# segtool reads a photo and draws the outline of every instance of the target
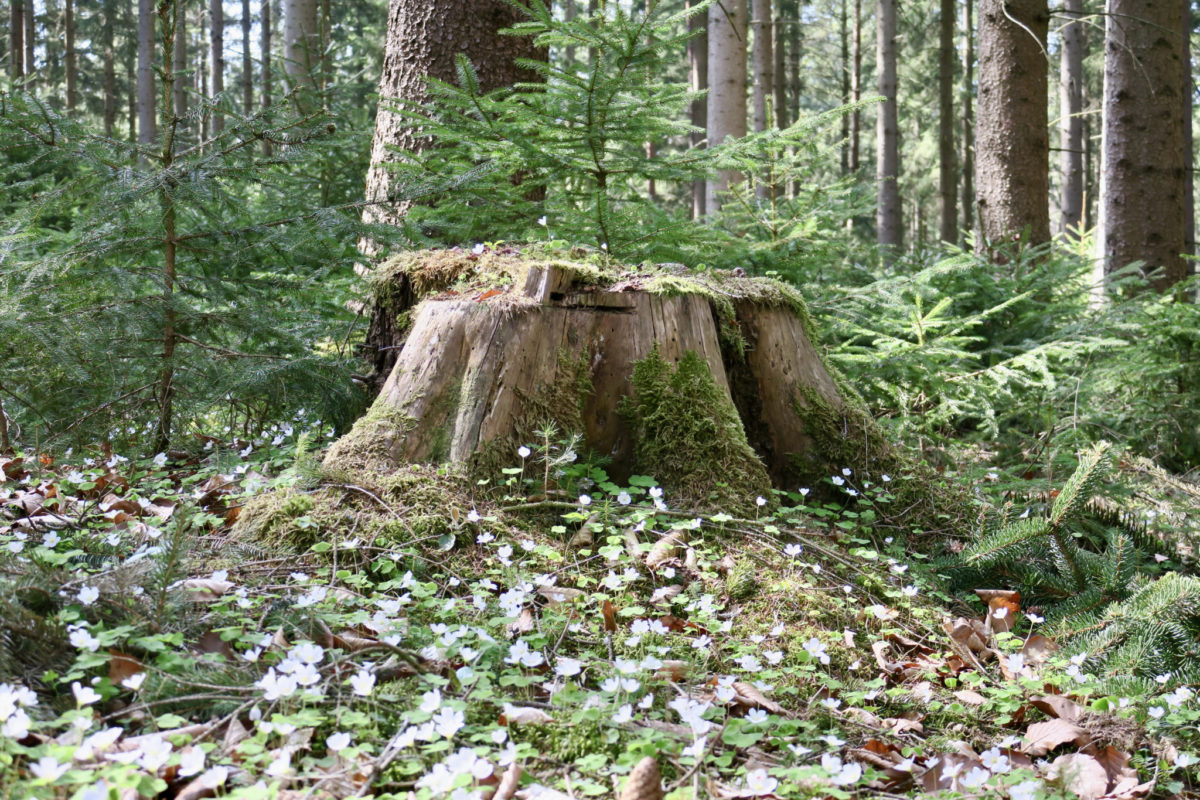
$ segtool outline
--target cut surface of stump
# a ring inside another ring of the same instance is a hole
[[[844,461],[842,452],[824,457],[818,448],[855,427],[837,423],[840,416],[856,413],[823,363],[810,337],[808,318],[798,293],[777,281],[689,271],[681,267],[619,268],[600,263],[537,260],[514,253],[488,253],[480,257],[455,250],[407,255],[390,279],[420,302],[396,313],[395,362],[370,412],[326,456],[326,468],[390,472],[407,463],[458,463],[485,473],[515,463],[518,446],[535,444],[534,433],[551,422],[562,436],[579,433],[586,449],[604,458],[614,481],[635,473],[655,476],[680,504],[708,505],[715,501],[743,507],[776,486],[795,488],[794,481],[829,476],[829,460]]]

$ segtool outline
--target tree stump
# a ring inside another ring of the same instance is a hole
[[[586,449],[604,458],[609,475],[617,482],[635,473],[655,476],[678,504],[752,506],[759,495],[771,498],[771,486],[794,490],[847,465],[862,467],[879,453],[856,405],[846,398],[815,349],[804,304],[795,290],[772,280],[688,270],[677,265],[623,269],[595,263],[539,260],[516,253],[435,251],[409,257],[382,272],[377,297],[394,298],[425,298],[372,329],[396,331],[395,362],[371,410],[327,453],[326,468],[388,473],[407,463],[459,463],[486,474],[518,462],[517,447],[535,444],[534,432],[551,422],[563,436],[579,433]]]

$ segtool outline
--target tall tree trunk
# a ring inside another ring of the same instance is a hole
[[[261,7],[261,41],[260,46],[262,67],[260,88],[262,99],[262,108],[264,113],[271,107],[272,101],[272,27],[275,21],[272,11],[273,0],[263,0]],[[269,140],[263,139],[263,154],[269,157],[272,153],[272,145]]]
[[[186,14],[182,6],[178,10],[178,16],[175,22],[175,32],[173,38],[173,92],[174,112],[176,117],[183,118],[187,112],[187,95],[184,77],[187,70],[187,37]]]
[[[114,16],[116,12],[116,0],[104,0],[101,34],[103,53],[103,117],[104,135],[109,138],[113,137],[117,112],[114,40]]]
[[[24,65],[24,0],[10,0],[10,75],[15,82],[25,76]]]
[[[285,0],[284,13],[284,68],[291,88],[304,87],[315,90],[315,60],[320,54],[318,6],[317,0]]]
[[[974,110],[975,32],[973,20],[974,0],[964,0],[964,27],[962,106],[962,194],[961,198],[962,212],[962,219],[960,243],[965,244],[975,227],[975,215],[976,203],[974,181]]]
[[[787,111],[786,74],[786,26],[784,22],[784,15],[786,8],[786,0],[776,0],[772,29],[773,37],[774,62],[773,71],[774,76],[772,102],[774,114],[774,124],[780,129],[785,129],[791,124]]]
[[[75,25],[73,0],[65,0],[64,9],[65,65],[66,91],[66,107],[69,112],[74,112],[77,104],[77,56],[75,46]]]
[[[1177,0],[1108,0],[1106,23],[1104,115],[1101,179],[1101,218],[1104,267],[1110,273],[1135,261],[1143,261],[1148,270],[1162,268],[1162,274],[1154,282],[1155,289],[1164,290],[1186,277],[1190,267],[1181,256],[1185,248],[1185,161],[1184,157],[1182,7]]]
[[[862,0],[853,0],[851,79],[851,102],[857,105],[862,100]],[[850,160],[849,165],[851,173],[857,173],[861,166],[861,112],[857,107],[850,113]]]
[[[36,69],[35,55],[36,33],[36,9],[35,0],[27,0],[25,11],[23,16],[25,27],[23,43],[24,43],[24,76],[32,81],[35,77]]]
[[[655,178],[649,178],[647,182],[647,195],[649,202],[654,203],[658,202],[658,194]],[[652,161],[656,157],[657,151],[657,143],[652,139],[646,141],[644,145],[646,157],[648,161]],[[644,12],[647,19],[651,16],[655,5],[655,0],[645,0]],[[647,81],[651,81],[655,77],[648,67],[646,74]],[[652,40],[648,38],[648,44],[652,43]]]
[[[726,3],[710,5],[708,30],[709,92],[707,123],[709,146],[720,145],[728,137],[740,138],[746,135],[746,69],[747,9],[746,0],[726,0]],[[741,180],[740,174],[732,170],[723,170],[706,182],[706,212],[710,215],[720,210],[723,196],[731,184]]]
[[[687,42],[687,54],[689,65],[689,83],[691,91],[704,92],[708,88],[708,64],[707,17],[702,13],[697,13],[689,17],[689,30],[694,34]],[[694,149],[705,146],[707,118],[707,95],[692,100],[690,110],[690,122],[695,129],[691,135],[691,144]],[[692,219],[702,218],[706,214],[705,198],[706,182],[703,178],[693,181],[692,190]],[[698,0],[686,0],[688,9],[698,4]]]
[[[851,91],[851,62],[848,0],[840,0],[839,23],[840,66],[839,70],[840,86],[840,102],[843,106],[850,103]],[[848,115],[843,114],[840,121],[841,127],[840,166],[843,175],[849,172],[851,161],[851,121]]]
[[[209,83],[210,76],[209,61],[211,49],[208,35],[209,27],[208,23],[209,19],[208,9],[201,7],[197,9],[197,45],[196,49],[199,61],[195,74],[195,90],[200,98],[210,98]],[[202,140],[208,140],[210,131],[210,117],[207,113],[200,116],[200,132]]]
[[[771,124],[769,105],[773,94],[774,66],[772,16],[772,0],[753,0],[752,11],[752,27],[754,39],[752,68],[753,74],[753,128],[755,132],[767,131]],[[771,198],[771,182],[768,174],[760,175],[755,187],[755,193],[757,200],[765,202]]]
[[[154,443],[158,451],[166,451],[170,443],[173,419],[174,379],[174,354],[179,340],[174,300],[177,279],[176,262],[178,244],[176,226],[177,211],[169,183],[164,182],[160,193],[163,225],[163,251],[162,300],[164,312],[162,361],[158,390],[159,415]],[[158,3],[157,14],[161,30],[162,54],[162,83],[161,110],[163,137],[158,161],[161,168],[168,175],[174,162],[175,148],[175,137],[178,121],[172,111],[175,75],[172,70],[174,62],[174,46],[179,33],[177,18],[182,16],[181,0],[168,0]]]
[[[1184,196],[1185,255],[1194,257],[1196,250],[1194,179],[1193,94],[1194,84],[1192,73],[1191,42],[1193,27],[1192,0],[1182,0],[1183,26],[1182,30],[1183,46],[1182,60],[1183,84],[1182,98],[1183,102],[1184,166]]]
[[[243,94],[243,116],[250,117],[254,110],[253,81],[253,70],[251,48],[251,29],[252,25],[251,4],[250,0],[242,0],[241,7],[242,55],[242,73],[241,78]]]
[[[565,0],[564,5],[564,18],[567,23],[572,22],[576,19],[577,13],[577,0]],[[576,50],[574,45],[567,45],[564,52],[565,60],[564,68],[568,70],[573,70],[576,54]],[[685,0],[685,2],[690,2],[690,0]]]
[[[224,71],[225,67],[224,52],[224,16],[222,0],[210,0],[210,23],[211,53],[209,58],[211,73],[211,89],[214,102],[220,103],[220,96],[224,90]],[[212,132],[215,136],[224,130],[224,116],[219,112],[214,112],[212,118]]]
[[[878,185],[877,240],[883,259],[889,263],[899,256],[903,242],[901,205],[898,182],[900,162],[897,99],[897,0],[878,0],[877,12],[878,28],[877,53],[878,92],[885,99],[879,108],[877,124],[877,181]]]
[[[989,247],[1021,237],[1027,229],[1029,245],[1049,242],[1049,155],[1047,102],[1048,76],[1045,46],[1049,21],[1047,0],[979,0],[979,102],[975,152],[982,246]]]
[[[954,133],[956,127],[953,107],[955,56],[955,0],[941,0],[939,59],[939,155],[940,235],[943,242],[953,243],[958,241],[957,192],[957,178]]]
[[[154,55],[155,13],[154,0],[138,0],[137,93],[138,123],[138,142],[142,145],[152,143],[156,134],[155,102]]]
[[[1083,154],[1084,145],[1083,138],[1083,66],[1085,46],[1085,29],[1083,21],[1083,0],[1064,0],[1062,12],[1068,21],[1061,30],[1060,73],[1060,166],[1062,177],[1061,200],[1061,230],[1067,236],[1078,237],[1083,220],[1084,185]]]

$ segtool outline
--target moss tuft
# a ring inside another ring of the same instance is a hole
[[[730,398],[718,387],[705,360],[689,350],[674,369],[660,356],[656,347],[647,358],[635,363],[632,379],[633,395],[622,399],[621,408],[635,439],[637,470],[655,475],[670,492],[675,502],[692,507],[718,507],[752,512],[757,495],[771,497],[771,483],[765,467],[749,445],[740,418]]]
[[[363,472],[381,474],[390,473],[399,466],[398,454],[404,437],[413,427],[415,420],[392,406],[383,398],[378,398],[364,416],[357,420],[351,430],[332,445],[324,458],[323,469],[328,472],[339,473],[350,473]]]

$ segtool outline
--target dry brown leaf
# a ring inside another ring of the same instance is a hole
[[[1046,660],[1057,648],[1053,640],[1038,633],[1029,637],[1023,646],[1021,651],[1025,658],[1027,663],[1036,666],[1043,664]]]
[[[535,626],[535,621],[533,613],[531,609],[527,607],[522,609],[517,619],[507,626],[507,634],[510,639],[515,638],[523,634],[533,631]]]
[[[187,599],[192,602],[201,603],[214,602],[234,587],[235,583],[225,580],[218,580],[210,578],[191,578],[175,584],[170,588],[182,590],[188,595]]]
[[[1112,786],[1122,781],[1133,780],[1127,785],[1131,787],[1139,782],[1136,770],[1129,767],[1131,755],[1122,751],[1110,744],[1090,754],[1105,768]]]
[[[144,671],[144,667],[138,659],[131,655],[115,650],[109,650],[110,657],[109,666],[109,678],[112,684],[119,686],[125,680]]]
[[[523,768],[517,763],[511,763],[503,774],[495,790],[490,797],[485,796],[485,800],[511,800],[513,797],[519,785],[520,779],[523,773]]]
[[[215,795],[217,790],[224,784],[226,775],[205,771],[185,785],[175,796],[175,800],[201,800]]]
[[[968,773],[972,767],[983,766],[977,758],[957,753],[949,753],[938,756],[936,762],[921,775],[920,782],[926,792],[933,793],[955,789],[956,780],[959,776]]]
[[[656,760],[650,756],[646,756],[637,764],[631,772],[620,795],[620,800],[662,800],[663,796],[660,770]]]
[[[139,503],[130,500],[124,499],[113,493],[108,493],[101,501],[99,505],[102,512],[121,511],[134,516],[140,516],[143,510]]]
[[[679,548],[684,543],[682,533],[677,531],[659,540],[646,555],[645,561],[648,567],[653,568],[676,556]]]
[[[617,630],[616,609],[609,600],[604,600],[602,608],[602,613],[604,626],[604,630],[608,632],[614,632]]]
[[[686,549],[685,556],[684,565],[686,569],[692,572],[696,572],[698,565],[698,558],[694,548],[690,547]]]
[[[378,640],[362,636],[352,631],[348,631],[335,635],[333,639],[335,646],[347,652],[355,652],[363,650],[378,644]]]
[[[1074,701],[1060,695],[1033,696],[1030,701],[1034,707],[1053,718],[1074,722],[1080,719],[1086,710]]]
[[[878,729],[882,726],[880,718],[873,714],[863,709],[855,707],[848,707],[845,711],[846,716],[867,727]]]
[[[631,528],[624,529],[624,537],[627,550],[631,558],[637,560],[641,558],[641,544],[636,532]]]
[[[967,705],[978,706],[983,706],[986,702],[986,698],[982,695],[972,690],[960,690],[953,693],[952,695]]]
[[[918,721],[902,718],[888,718],[881,721],[884,729],[890,730],[893,734],[898,735],[908,732],[922,733],[924,729],[922,723]]]
[[[1084,729],[1073,723],[1063,719],[1055,719],[1032,724],[1024,736],[1026,744],[1021,748],[1032,757],[1039,757],[1064,744],[1073,743],[1077,746],[1082,746],[1090,742],[1090,736]]]
[[[1104,767],[1094,757],[1081,753],[1073,753],[1060,756],[1053,761],[1046,775],[1046,781],[1078,796],[1079,800],[1097,800],[1107,794],[1109,779]]]
[[[229,754],[239,744],[251,735],[249,730],[235,717],[229,723],[222,741],[222,751]]]
[[[652,595],[650,599],[651,604],[658,605],[669,605],[672,600],[680,594],[683,588],[682,585],[676,584],[664,586],[655,591]]]
[[[655,677],[661,679],[673,682],[681,682],[687,677],[690,667],[688,662],[683,660],[664,660],[661,668],[655,673]]]
[[[505,704],[502,713],[503,720],[501,724],[514,725],[544,724],[554,722],[554,718],[546,712],[540,709],[532,707],[522,707]]]
[[[571,603],[584,595],[583,591],[573,588],[552,586],[550,587],[539,587],[537,592],[548,601],[548,605],[552,606]]]
[[[737,694],[736,701],[749,708],[759,708],[772,713],[781,714],[786,713],[781,705],[766,697],[754,685],[744,682],[734,682],[732,687]]]

